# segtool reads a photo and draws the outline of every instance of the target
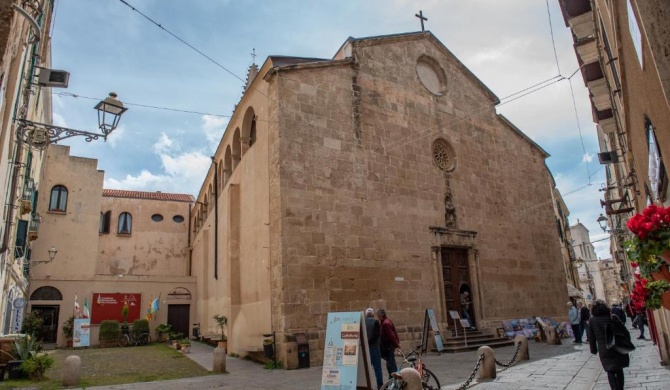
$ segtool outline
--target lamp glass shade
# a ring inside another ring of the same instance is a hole
[[[57,249],[53,246],[48,250],[49,256],[50,261],[54,260],[55,257],[57,253]]]
[[[97,104],[95,108],[98,112],[99,127],[105,137],[117,127],[121,116],[128,109],[124,107],[122,102],[116,99],[117,95],[112,92],[107,98]]]

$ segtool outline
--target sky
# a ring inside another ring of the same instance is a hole
[[[239,101],[253,51],[260,65],[268,55],[280,55],[331,58],[348,37],[361,37],[418,31],[422,28],[415,14],[422,10],[428,29],[501,99],[549,79],[566,78],[542,89],[498,106],[497,110],[551,155],[546,161],[570,211],[570,225],[580,222],[588,229],[598,257],[609,258],[609,242],[596,221],[600,213],[605,171],[597,160],[598,146],[588,95],[580,73],[569,79],[578,68],[569,27],[565,26],[557,0],[325,0],[315,1],[281,0],[57,0],[52,28],[52,68],[71,72],[68,89],[53,89],[54,124],[89,131],[98,127],[94,105],[113,90],[129,109],[106,142],[86,143],[81,136],[59,142],[71,146],[71,155],[98,159],[98,168],[105,171],[105,188],[197,194],[235,105]],[[181,42],[187,42],[212,60]]]

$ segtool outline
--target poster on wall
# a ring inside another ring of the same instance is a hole
[[[370,385],[370,378],[365,367],[369,366],[363,362],[369,359],[365,337],[363,333],[363,314],[359,312],[337,312],[335,313],[328,313],[323,365],[321,390],[356,390],[360,381],[367,382],[367,389]],[[365,371],[365,375],[360,379],[359,370]]]
[[[141,306],[141,294],[137,293],[93,293],[91,324],[98,324],[105,320],[116,320],[123,323],[122,310],[126,304],[129,307],[127,319],[129,324],[140,318]]]
[[[90,319],[86,318],[79,319],[74,319],[73,340],[73,347],[86,347],[90,346]]]

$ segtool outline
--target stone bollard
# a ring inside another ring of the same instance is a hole
[[[516,359],[516,361],[529,360],[529,351],[528,340],[526,336],[521,335],[517,335],[514,340],[514,345],[519,348]],[[520,343],[520,348],[519,346]]]
[[[80,381],[81,373],[81,357],[74,355],[67,357],[64,362],[62,374],[62,382],[64,387],[78,386]]]
[[[417,370],[410,367],[406,367],[401,370],[397,373],[394,373],[393,376],[401,378],[406,384],[403,390],[422,390],[423,386],[421,376]]]
[[[221,346],[217,346],[213,352],[213,372],[222,373],[226,372],[226,349]]]
[[[481,363],[478,373],[478,379],[495,379],[497,374],[496,369],[495,357],[492,348],[487,346],[483,346],[478,349],[477,356],[484,355],[483,361]]]
[[[547,339],[547,344],[550,345],[560,345],[561,343],[560,339],[559,338],[555,327],[553,326],[547,326],[546,328],[545,326],[545,331]]]

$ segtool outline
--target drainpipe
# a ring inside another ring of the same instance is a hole
[[[188,233],[187,237],[188,249],[188,276],[192,276],[192,252],[193,252],[191,240],[192,218],[192,211],[193,203],[189,203],[188,214]]]
[[[214,226],[215,230],[214,249],[215,249],[214,256],[214,276],[217,281],[218,279],[218,164],[215,159],[215,155],[211,157],[214,167],[214,209],[215,215]]]

